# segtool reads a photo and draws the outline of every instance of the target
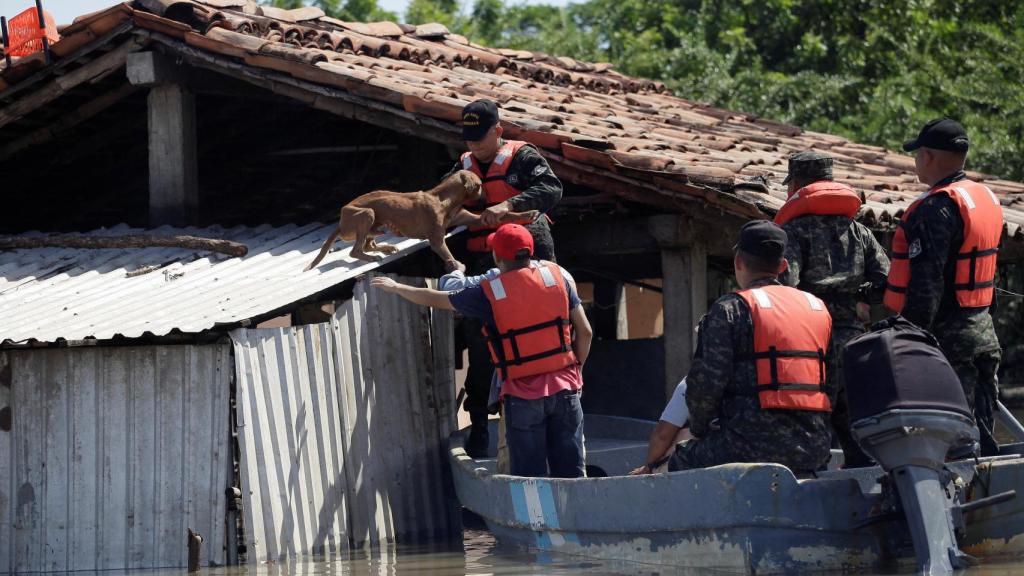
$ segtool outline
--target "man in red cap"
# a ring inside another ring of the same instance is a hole
[[[470,274],[481,274],[492,266],[487,238],[499,227],[498,219],[508,212],[538,210],[546,215],[560,201],[563,186],[538,149],[527,142],[504,139],[497,102],[482,98],[466,105],[462,111],[462,134],[467,150],[452,168],[449,175],[459,170],[469,170],[481,178],[484,193],[479,204],[465,207],[481,215],[481,222],[458,236],[465,239],[464,245],[456,241],[452,246]],[[472,424],[466,450],[472,458],[486,457],[488,450],[488,414],[496,409],[489,396],[491,377],[494,371],[486,344],[480,336],[482,324],[474,318],[464,318],[457,324],[468,353],[468,367],[465,384],[466,396],[463,408],[469,413]],[[555,262],[554,244],[547,216],[525,226],[534,240],[534,258]]]
[[[581,371],[588,354],[593,333],[581,306],[574,281],[567,271],[552,262],[531,259],[535,246],[530,232],[520,225],[506,223],[487,239],[500,274],[456,293],[402,285],[387,277],[375,277],[370,284],[420,305],[458,311],[467,316],[482,320],[486,339],[501,380],[501,394],[506,421],[510,469],[514,476],[584,477],[583,417],[578,394],[583,384]]]

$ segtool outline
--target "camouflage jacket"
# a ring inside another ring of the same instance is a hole
[[[868,228],[846,216],[805,215],[789,221],[783,227],[788,236],[786,255],[790,267],[780,278],[780,282],[811,293],[825,301],[832,316],[834,328],[863,329],[856,312],[856,302],[860,300],[880,304],[890,264],[884,249],[878,242]]]
[[[910,263],[911,277],[907,287],[906,302],[901,315],[934,334],[951,361],[1000,348],[988,308],[965,309],[959,306],[953,288],[957,254],[963,242],[964,225],[956,203],[945,194],[928,196],[910,215],[904,228],[911,254]],[[935,184],[939,186],[967,178],[963,172],[959,172]]]
[[[755,364],[750,357],[753,352],[753,323],[748,305],[737,294],[728,294],[718,299],[700,322],[697,349],[687,379],[687,405],[690,411],[690,429],[696,437],[722,436],[716,444],[726,446],[729,453],[722,460],[775,462],[800,470],[814,470],[828,460],[831,434],[828,414],[819,412],[761,409],[756,390]],[[773,280],[761,280],[750,287],[779,283]],[[835,391],[826,389],[831,399]]]

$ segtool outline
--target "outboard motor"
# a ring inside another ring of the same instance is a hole
[[[914,547],[920,572],[924,574],[945,574],[965,566],[969,557],[958,549],[956,538],[957,529],[962,530],[962,489],[958,491],[944,465],[949,451],[977,446],[978,432],[958,378],[932,335],[901,317],[897,316],[877,324],[875,330],[849,341],[844,356],[844,375],[846,379],[852,434],[864,451],[878,462],[888,475],[882,484],[891,497],[895,490],[894,505],[902,509]]]

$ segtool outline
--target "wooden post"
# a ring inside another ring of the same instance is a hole
[[[150,87],[148,102],[149,182],[149,217],[151,226],[167,224],[182,225],[195,223],[198,215],[198,195],[195,102],[193,94],[184,86],[182,69],[159,54],[152,52],[131,53],[127,60],[127,75],[131,84]]]
[[[689,370],[697,343],[696,327],[707,308],[707,252],[704,243],[693,234],[693,228],[686,218],[669,215],[663,215],[650,218],[650,230],[662,246],[661,254],[663,295],[666,399],[670,397],[676,386]]]

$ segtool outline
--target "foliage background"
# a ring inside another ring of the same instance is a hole
[[[412,0],[404,15],[383,12],[374,0],[309,0],[333,16],[356,21],[399,20],[414,24],[437,21],[483,45],[533,50],[590,61],[608,61],[623,73],[664,81],[679,97],[701,101],[896,150],[928,120],[944,115],[958,119],[966,126],[973,141],[967,167],[1013,180],[1024,181],[1024,1],[884,0],[583,0],[566,6],[506,4],[498,0]],[[1004,350],[1002,374],[1004,384],[1024,385],[1024,298],[1003,295],[993,313]],[[1000,285],[1024,294],[1024,266],[1000,266]],[[303,0],[273,0],[278,6],[297,7]]]
[[[1024,180],[1024,2],[931,0],[585,0],[564,6],[509,4],[496,0],[412,0],[404,15],[382,11],[375,0],[309,0],[333,16],[358,21],[392,19],[414,24],[437,21],[481,44],[539,51],[591,61],[610,61],[623,73],[664,81],[679,96],[896,149],[930,118],[950,115],[966,125],[972,138],[971,168],[1016,180]],[[297,7],[303,0],[273,0],[278,6]]]

